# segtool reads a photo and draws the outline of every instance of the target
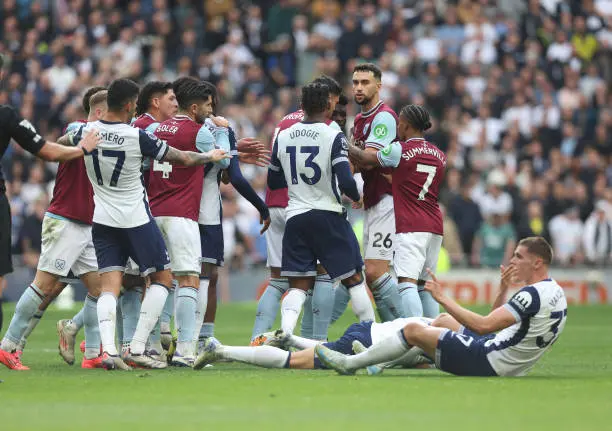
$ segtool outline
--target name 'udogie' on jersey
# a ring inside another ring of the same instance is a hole
[[[270,169],[278,172],[282,168],[289,191],[289,201],[286,211],[286,219],[314,209],[330,211],[343,213],[338,185],[332,168],[335,164],[348,161],[347,157],[348,145],[344,134],[323,123],[314,123],[300,122],[278,133],[274,147],[272,161]]]
[[[157,160],[163,160],[168,150],[168,145],[151,134],[123,123],[100,121],[88,123],[83,129],[84,135],[90,129],[95,129],[99,131],[100,141],[96,149],[89,155],[85,157],[85,163],[89,179],[93,187],[95,208],[92,222],[112,227],[121,228],[129,228],[144,225],[151,220],[146,192],[144,188],[141,169],[143,157],[150,157]]]

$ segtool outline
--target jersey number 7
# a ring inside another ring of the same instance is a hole
[[[419,193],[418,200],[425,200],[425,196],[429,190],[429,188],[432,183],[436,173],[437,168],[434,166],[423,164],[417,164],[416,172],[419,172],[428,174],[427,178],[423,184],[421,192]]]
[[[118,158],[114,168],[110,181],[110,187],[116,187],[118,182],[119,177],[121,173],[122,168],[125,161],[125,152],[116,150],[102,150],[101,153],[103,157],[107,157]],[[98,185],[103,186],[104,184],[100,167],[99,158],[99,153],[97,149],[91,152],[91,155],[93,160],[94,170],[96,177]]]

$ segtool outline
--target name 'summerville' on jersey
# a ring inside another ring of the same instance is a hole
[[[422,143],[424,144],[420,147],[414,147],[404,152],[401,157],[408,162],[412,158],[421,155],[432,155],[439,159],[442,162],[443,166],[446,166],[446,158],[444,154],[440,150],[435,147],[431,146],[426,143]]]
[[[313,140],[317,140],[321,134],[317,131],[305,129],[294,129],[290,134],[290,138],[293,139],[300,137],[302,137],[309,138]]]
[[[122,136],[118,134],[102,130],[98,132],[101,139],[102,140],[111,143],[119,145],[123,145],[125,138]]]

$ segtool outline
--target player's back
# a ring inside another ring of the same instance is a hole
[[[282,166],[288,187],[289,201],[287,208],[287,218],[315,209],[331,211],[341,213],[343,209],[340,199],[340,195],[332,169],[332,158],[339,157],[339,150],[333,146],[346,145],[346,140],[341,132],[324,123],[308,123],[300,122],[279,133],[276,142],[277,149],[276,154]]]
[[[567,301],[562,287],[553,279],[547,279],[531,285],[524,287],[512,297],[505,307],[515,315],[521,318],[519,322],[501,331],[491,340],[486,343],[488,353],[487,357],[492,366],[499,375],[505,375],[518,376],[526,374],[535,364],[540,357],[550,348],[564,329],[567,318]]]
[[[421,138],[414,138],[400,143],[402,152],[399,164],[393,171],[393,179],[392,183],[397,233],[416,232],[431,232],[439,235],[443,235],[443,224],[441,211],[438,204],[439,190],[443,180],[446,166],[446,155],[434,145]],[[383,153],[388,150],[384,148]]]
[[[150,219],[146,194],[144,189],[141,168],[144,155],[161,158],[166,154],[168,148],[166,144],[157,140],[154,136],[123,123],[109,122],[102,120],[86,124],[83,133],[90,129],[95,129],[99,131],[100,141],[97,147],[85,160],[88,177],[93,187],[95,208],[93,222],[120,228],[136,227],[148,223]]]
[[[148,191],[152,215],[157,216],[166,216],[185,217],[197,221],[199,211],[202,186],[204,174],[204,166],[185,167],[155,160],[150,173]],[[196,138],[202,126],[185,115],[178,115],[173,118],[159,124],[155,131],[155,136],[164,141],[170,146],[182,151],[198,151],[196,144]]]
[[[84,223],[91,224],[94,210],[93,195],[93,190],[87,176],[84,159],[80,158],[73,160],[59,163],[53,191],[53,196],[47,211],[55,215]],[[79,129],[85,125],[87,121],[79,120],[69,124],[64,131],[64,133],[77,133]]]

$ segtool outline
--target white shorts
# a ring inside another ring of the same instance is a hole
[[[154,218],[161,232],[169,254],[170,260],[170,266],[172,273],[179,275],[200,275],[200,270],[201,248],[199,227],[196,221],[186,218],[181,217],[162,216]]]
[[[411,278],[417,280],[428,280],[429,276],[426,270],[428,268],[435,272],[442,243],[443,236],[434,233],[424,232],[413,232],[409,233],[396,233],[394,266],[397,276]]]
[[[281,268],[282,264],[282,246],[286,220],[285,219],[285,208],[269,207],[271,223],[268,229],[265,233],[267,248],[267,267]]]
[[[125,267],[124,274],[132,275],[140,277],[141,275],[138,265],[131,257],[129,257]]]
[[[393,199],[391,195],[385,195],[376,205],[366,210],[364,216],[363,241],[364,259],[373,259],[391,261],[393,260],[395,229],[395,221]]]
[[[70,270],[78,277],[89,272],[98,270],[97,261],[91,233],[92,229],[90,225],[77,223],[69,220],[56,218],[45,215],[43,220],[41,238],[41,252],[37,269],[66,278]]]

